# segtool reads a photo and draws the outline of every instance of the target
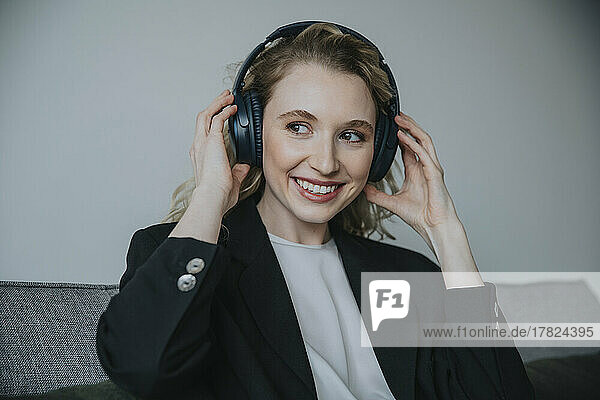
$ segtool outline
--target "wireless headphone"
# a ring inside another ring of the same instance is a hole
[[[243,80],[252,62],[263,51],[267,44],[280,37],[297,35],[306,28],[315,23],[322,23],[327,21],[302,21],[282,26],[266,37],[264,42],[255,47],[245,61],[237,74],[233,88],[234,102],[237,107],[237,112],[228,118],[230,139],[238,162],[262,167],[262,141],[263,107],[256,91],[252,88],[241,95],[244,84]],[[387,75],[394,94],[386,106],[388,112],[387,116],[380,110],[376,121],[374,147],[374,157],[370,168],[368,181],[376,182],[382,179],[390,168],[395,156],[398,145],[398,140],[396,133],[399,128],[395,123],[394,118],[400,110],[400,98],[393,75],[383,56],[377,47],[369,40],[354,30],[338,24],[330,23],[337,26],[344,34],[350,34],[375,48],[379,55],[380,65]]]

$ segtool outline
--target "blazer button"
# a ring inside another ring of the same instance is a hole
[[[178,289],[181,291],[185,292],[189,291],[193,289],[196,283],[196,279],[194,275],[188,274],[184,274],[179,277],[179,278],[177,282]]]
[[[194,258],[189,261],[186,267],[187,272],[191,274],[195,274],[203,270],[205,263],[203,259],[201,258]]]

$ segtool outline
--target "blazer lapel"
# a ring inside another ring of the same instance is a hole
[[[239,284],[240,290],[263,335],[268,342],[305,385],[315,399],[317,394],[312,372],[291,298],[277,258],[272,247],[265,227],[256,208],[259,197],[255,194],[237,204],[234,208],[223,220],[229,231],[228,247],[234,249],[233,255],[246,266],[240,277]],[[415,370],[417,349],[406,347],[374,347],[374,352],[389,387],[396,399],[414,398]],[[369,255],[371,249],[336,225],[329,223],[330,229],[341,257],[358,309],[361,310],[361,271],[377,272],[382,270]]]
[[[396,400],[416,398],[414,393],[417,350],[415,347],[373,347],[374,353],[389,387]],[[358,240],[334,224],[330,224],[330,228],[343,263],[358,309],[362,311],[361,302],[361,272],[389,272],[382,269],[381,265],[375,262],[372,253],[374,249],[365,246],[363,241]],[[399,270],[401,266],[393,266],[392,270]]]
[[[224,223],[229,229],[228,247],[234,248],[233,254],[246,266],[240,277],[239,288],[262,334],[273,348],[304,384],[316,400],[317,394],[308,357],[301,334],[299,324],[287,286],[275,253],[272,247],[266,230],[255,205],[256,195],[239,203],[231,214],[225,218]]]

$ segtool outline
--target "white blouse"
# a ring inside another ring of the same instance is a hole
[[[343,266],[342,261],[333,238],[323,245],[305,245],[289,241],[268,232],[268,234],[285,278],[299,323],[303,339],[316,385],[317,395],[320,400],[356,400],[377,399],[394,400],[376,358],[372,347],[361,347],[361,329],[366,330]]]

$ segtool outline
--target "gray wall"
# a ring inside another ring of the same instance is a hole
[[[241,2],[21,1],[0,1],[0,279],[116,283],[125,269],[125,254],[133,231],[158,222],[166,214],[173,189],[193,173],[188,153],[193,138],[196,113],[230,83],[224,80],[226,63],[240,60],[271,31],[282,24],[304,19],[330,20],[355,28],[379,45],[396,76],[404,110],[432,135],[446,175],[446,182],[467,231],[477,264],[482,271],[599,271],[600,250],[598,128],[599,94],[598,7],[588,1],[454,1],[450,2],[352,1],[310,1],[281,3],[266,1]],[[398,218],[390,225],[398,237],[396,243],[434,257],[420,236]]]

